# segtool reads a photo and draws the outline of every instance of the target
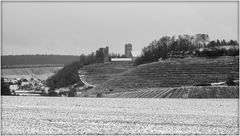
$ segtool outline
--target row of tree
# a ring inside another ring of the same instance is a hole
[[[138,57],[136,59],[134,64],[137,65],[143,64],[152,62],[157,61],[160,59],[165,59],[168,57],[168,53],[173,52],[189,51],[190,52],[196,51],[198,49],[202,47],[208,48],[209,47],[213,47],[227,45],[238,45],[238,42],[233,40],[228,41],[224,40],[220,41],[221,40],[211,41],[209,43],[208,39],[209,40],[208,36],[205,34],[200,35],[199,33],[200,37],[192,37],[187,35],[179,36],[176,40],[175,36],[169,37],[170,36],[165,36],[159,39],[160,40],[155,40],[148,45],[148,46],[143,48],[142,51],[141,55]]]
[[[86,65],[92,64],[97,62],[97,60],[96,56],[92,53],[93,54],[86,55],[82,54],[81,56],[80,54],[79,60],[74,62],[70,64],[65,66],[61,69],[55,74],[47,79],[46,81],[46,85],[51,88],[50,89],[50,90],[54,90],[54,89],[68,86],[73,84],[79,81],[80,81],[78,74],[78,70],[82,67]]]
[[[183,51],[192,50],[196,48],[188,39],[180,38],[176,40],[175,39],[174,37],[170,38],[169,36],[166,36],[159,39],[160,40],[155,40],[151,42],[148,46],[143,48],[142,51],[141,56],[136,58],[135,63],[135,65],[138,65],[151,62],[157,61],[160,59],[158,58],[166,59],[167,57],[168,52],[173,51]]]
[[[208,47],[215,47],[219,46],[232,45],[238,45],[238,44],[237,40],[232,40],[228,41],[224,40],[224,39],[220,41],[221,40],[216,39],[218,40],[213,40],[208,43]]]
[[[127,58],[126,55],[122,54],[122,55],[118,53],[112,53],[108,55],[110,56],[108,57],[113,58]]]

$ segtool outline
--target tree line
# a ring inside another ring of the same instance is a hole
[[[62,64],[66,65],[72,63],[73,61],[77,61],[79,58],[79,56],[67,55],[9,55],[5,56],[1,56],[2,62],[2,66],[6,66],[21,65],[33,65],[50,64]]]
[[[157,61],[160,59],[164,59],[168,58],[168,54],[174,52],[194,52],[198,49],[202,47],[209,48],[216,48],[212,51],[207,50],[207,51],[203,52],[207,55],[204,56],[226,55],[230,54],[231,55],[238,55],[238,49],[232,49],[228,51],[224,49],[217,49],[216,47],[220,46],[233,45],[233,46],[238,45],[238,42],[233,40],[228,41],[224,40],[218,40],[214,41],[214,40],[209,42],[209,38],[207,34],[198,34],[199,37],[193,37],[188,35],[178,36],[178,39],[174,36],[170,37],[171,36],[165,36],[157,40],[152,41],[148,46],[143,48],[140,56],[136,58],[135,62],[133,63],[137,66],[138,65],[152,62]],[[198,55],[201,56],[201,55],[202,54]]]
[[[224,39],[220,41],[218,38],[217,40],[213,40],[209,42],[208,47],[224,46],[227,45],[238,45],[238,44],[237,40],[232,40],[228,41],[224,40]]]
[[[47,79],[46,81],[46,85],[51,88],[50,89],[50,90],[54,90],[54,89],[68,86],[73,84],[79,81],[80,81],[78,73],[78,70],[84,66],[87,65],[95,63],[97,63],[98,58],[97,60],[95,53],[90,53],[92,54],[86,55],[82,54],[77,61],[72,62],[72,63],[65,66],[61,69],[55,74]]]

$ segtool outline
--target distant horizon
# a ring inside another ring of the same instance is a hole
[[[143,48],[147,46],[153,41],[165,36],[170,36],[188,34],[188,35],[203,34],[208,34],[211,40],[224,39],[228,41],[231,39],[239,42],[238,35],[238,2],[148,2],[70,2],[2,2],[2,55],[60,54],[63,55],[74,55],[89,54],[96,51],[99,48],[109,46],[109,53],[115,53],[124,54],[124,45],[131,42],[134,54],[140,54]]]
[[[54,56],[81,56],[79,55],[72,55],[58,54],[18,54],[14,55],[0,55],[3,56],[25,56],[36,55],[45,56],[43,55],[49,56],[53,55]]]
[[[83,54],[86,55],[90,55],[88,54],[95,53],[97,49],[96,50],[91,52],[91,53],[86,54],[85,53],[75,54],[43,54],[45,53],[41,54],[38,53],[34,54],[9,54],[5,55],[1,54],[1,56],[13,56],[28,55],[54,55],[58,56],[56,55],[65,56],[79,56]],[[230,39],[226,41],[228,41],[233,40],[238,42],[239,44],[239,41],[234,39]],[[120,53],[114,53],[117,54],[124,55],[124,52]],[[225,39],[217,39],[214,41],[218,40],[222,41],[220,40],[227,40]],[[106,46],[102,46],[104,47],[99,47],[101,48],[105,48]],[[108,49],[111,49],[111,46],[107,46],[110,48]],[[109,52],[109,54],[113,53],[114,52]],[[145,47],[148,46],[147,44]],[[214,40],[209,40],[212,41]],[[124,44],[123,47],[124,49]],[[230,46],[232,45],[227,45]],[[134,50],[133,51],[134,53]],[[140,56],[140,53],[139,54]]]

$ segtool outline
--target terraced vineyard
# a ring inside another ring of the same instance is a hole
[[[116,93],[105,94],[105,97],[112,98],[239,98],[239,87],[237,86],[222,86],[220,87],[186,87],[166,88],[153,88],[143,89],[139,89],[139,91],[124,92]]]
[[[133,67],[133,63],[131,62],[110,62],[108,63],[102,63],[89,65],[85,66],[79,70],[80,72],[80,74],[84,75],[85,78],[88,83],[94,85],[102,84],[104,82],[120,73],[121,73],[130,69]]]
[[[226,80],[229,75],[233,75],[235,79],[239,79],[239,57],[221,57],[217,58],[210,59],[204,58],[195,58],[177,59],[173,59],[142,65],[141,65],[123,73],[109,80],[103,84],[96,87],[94,91],[109,92],[107,91],[112,90],[115,92],[131,91],[135,91],[141,88],[152,88],[173,87],[188,86],[197,83],[206,83],[221,82]]]

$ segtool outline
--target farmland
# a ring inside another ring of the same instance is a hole
[[[1,72],[2,77],[11,78],[29,78],[33,77],[44,80],[48,78],[50,76],[57,72],[58,70],[62,68],[63,67],[33,67],[31,68],[16,68],[6,69],[2,69],[2,74]]]
[[[238,99],[144,99],[100,98],[78,98],[56,97],[26,97],[2,96],[2,134],[233,134],[238,135]]]
[[[209,83],[222,82],[226,80],[229,75],[233,76],[235,80],[239,78],[239,57],[225,57],[211,58],[207,58],[189,57],[191,58],[178,59],[174,58],[142,65],[135,67],[116,76],[97,86],[92,92],[97,91],[107,92],[111,89],[115,91],[115,92],[132,91],[143,88],[152,88],[169,87],[173,87],[190,86],[197,83]]]
[[[239,87],[237,86],[196,86],[187,86],[189,87],[185,87],[165,88],[151,88],[139,89],[136,91],[112,93],[109,93],[105,94],[105,97],[114,98],[239,98]]]

